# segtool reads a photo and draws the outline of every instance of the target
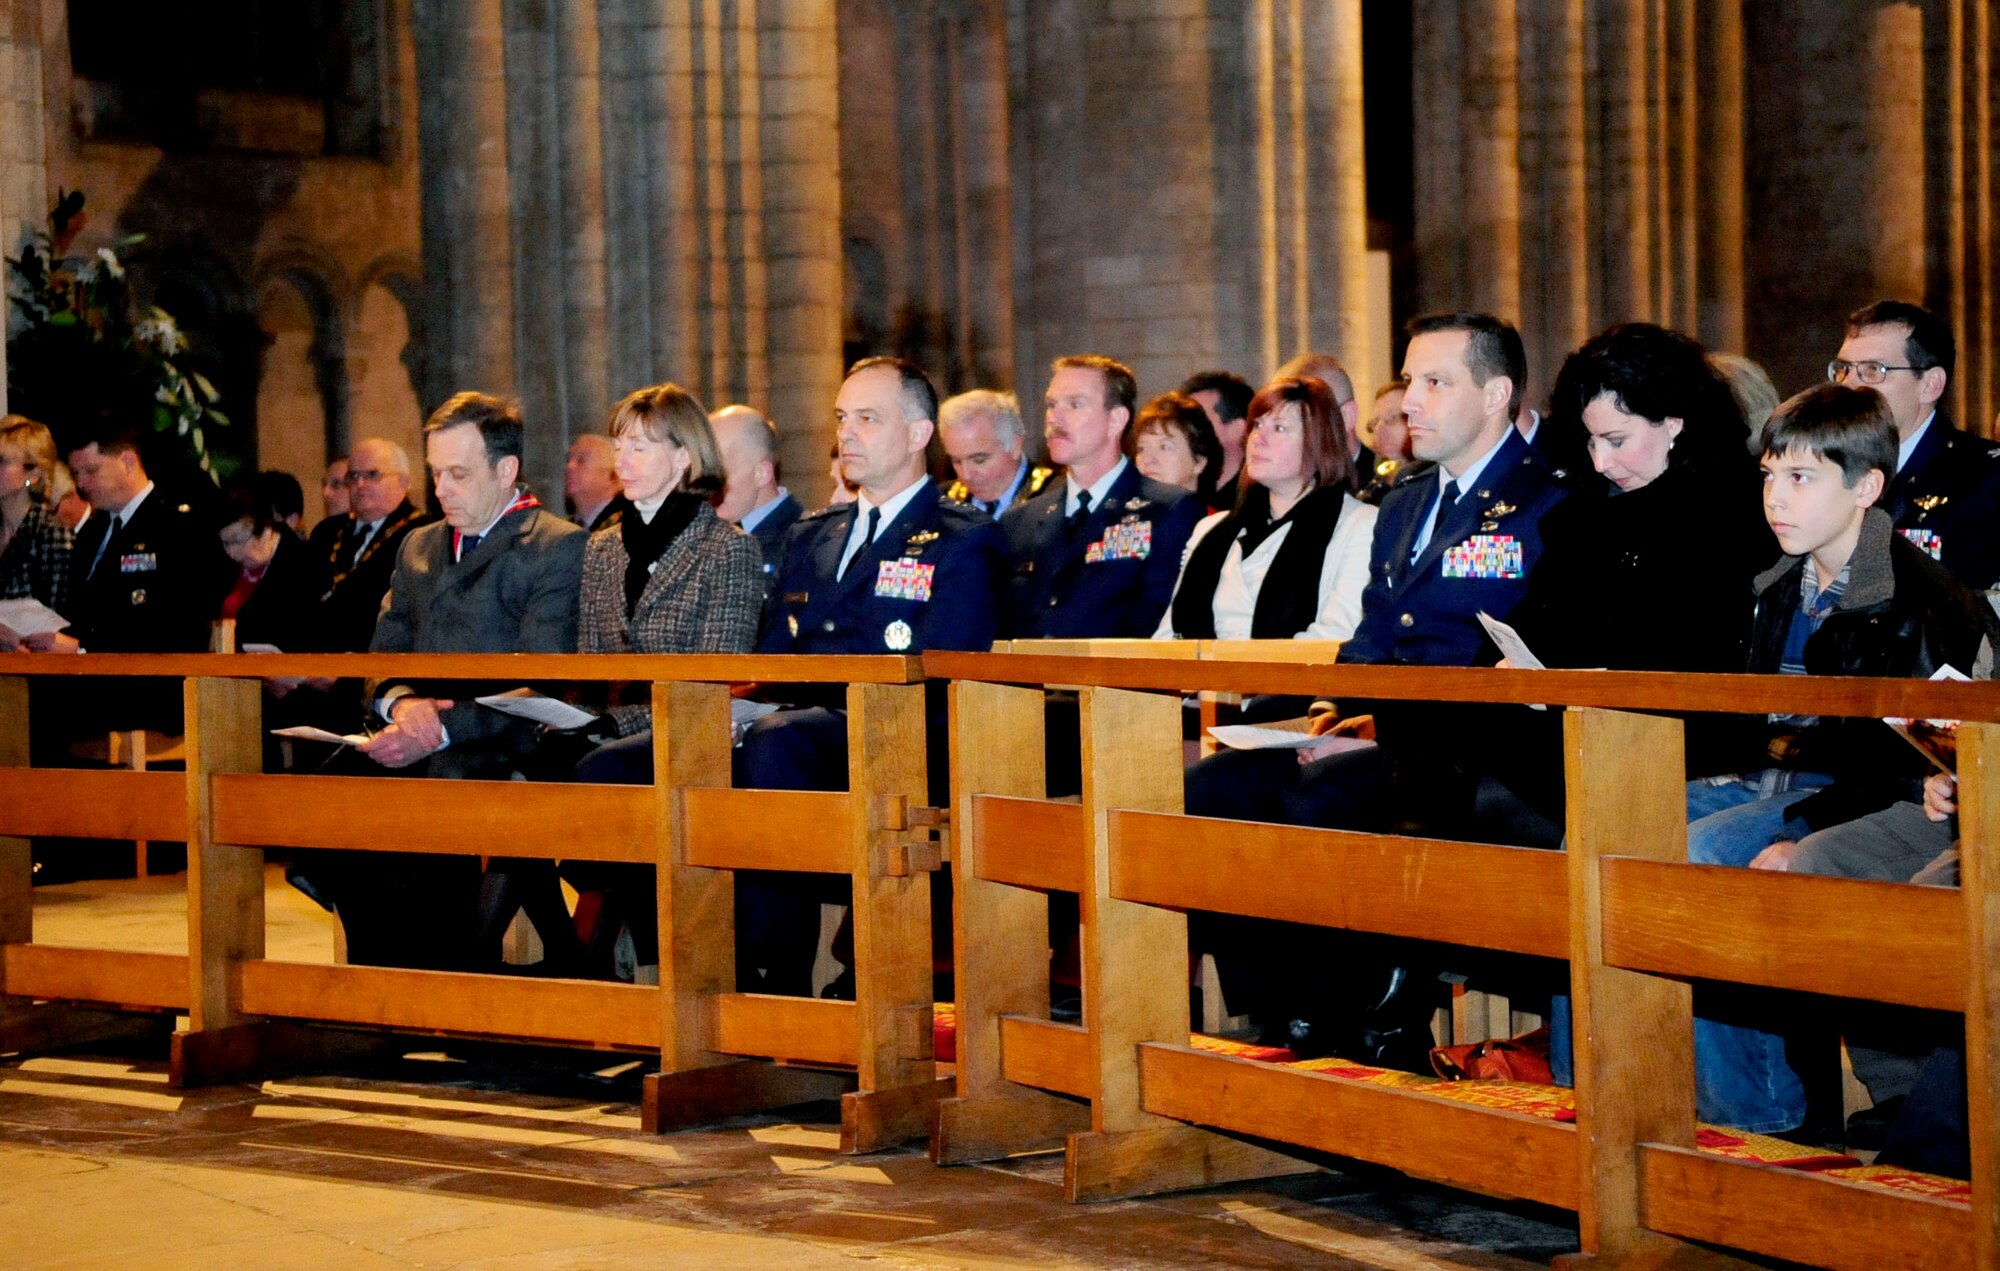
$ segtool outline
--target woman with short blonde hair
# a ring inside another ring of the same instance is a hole
[[[69,564],[72,545],[72,533],[56,516],[50,500],[52,481],[60,466],[52,435],[46,426],[17,415],[0,416],[0,599],[33,598],[60,613],[67,598]]]

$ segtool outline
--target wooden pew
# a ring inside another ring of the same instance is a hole
[[[939,863],[925,798],[923,690],[913,658],[283,656],[10,657],[0,667],[0,830],[12,835],[184,838],[189,844],[187,955],[166,957],[34,945],[26,837],[0,839],[0,984],[13,1020],[36,999],[186,1013],[190,1028],[173,1036],[173,1079],[184,1086],[233,1081],[371,1050],[384,1029],[661,1052],[661,1070],[646,1083],[646,1123],[658,1129],[843,1093],[843,1143],[861,1152],[925,1133],[939,1088],[930,1056],[929,871]],[[651,986],[282,962],[264,957],[264,848],[462,853],[472,846],[492,855],[650,862],[660,866],[661,985]],[[653,683],[657,782],[651,787],[261,774],[261,675],[379,676],[389,663],[408,676],[535,681],[639,680]],[[144,673],[187,676],[188,771],[157,773],[36,770],[26,767],[26,674]],[[857,1001],[825,1002],[734,993],[733,869],[755,867],[848,873],[855,886]],[[730,787],[729,684],[774,679],[848,683],[855,788],[848,794],[736,791]],[[61,1032],[42,1023],[34,1035],[52,1044]]]
[[[1369,1160],[1455,1185],[1577,1209],[1586,1261],[1615,1266],[1696,1265],[1717,1246],[1833,1267],[1998,1265],[1995,1132],[1996,889],[1983,847],[2000,821],[2000,701],[1989,684],[1947,689],[1905,682],[1356,668],[1315,670],[1305,684],[1294,667],[1044,658],[930,655],[925,662],[963,704],[1049,680],[1086,686],[1086,820],[1080,827],[998,787],[965,790],[967,873],[988,887],[1088,887],[1085,980],[1105,987],[1085,999],[1085,1030],[1040,1021],[1030,983],[996,995],[968,983],[981,968],[961,965],[959,1099],[941,1107],[933,1154],[946,1163],[1009,1147],[990,1127],[1031,1124],[1004,1111],[1048,1105],[1025,1086],[1091,1100],[1091,1131],[1068,1135],[1070,1198],[1136,1194],[1206,1182],[1187,1139],[1151,1133],[1200,1127]],[[1188,1048],[1181,981],[1162,969],[1185,950],[1181,911],[1194,907],[1569,958],[1576,1012],[1575,1125]],[[1561,853],[1195,820],[1163,808],[1172,720],[1145,691],[1219,685],[1242,690],[1578,704],[1566,720],[1570,850]],[[1691,976],[1966,1011],[1975,1167],[1971,1206],[1696,1151],[1693,1090]],[[1667,707],[1968,718],[1960,761],[1967,869],[1962,893],[1686,865],[1680,724],[1629,710]],[[979,907],[966,891],[960,923],[992,921],[989,939],[1022,938],[1022,919],[963,917]],[[1081,836],[1083,872],[1057,864],[1047,843]]]

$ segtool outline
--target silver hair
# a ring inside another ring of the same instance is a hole
[[[367,437],[362,439],[350,450],[350,467],[352,451],[364,444],[376,445],[385,447],[391,456],[389,470],[408,479],[411,472],[411,461],[407,450],[399,444],[387,438],[381,437]]]
[[[941,430],[947,430],[958,424],[983,416],[993,419],[997,441],[1004,446],[1025,438],[1025,431],[1017,398],[1014,393],[987,389],[975,389],[949,397],[939,407],[939,425]]]

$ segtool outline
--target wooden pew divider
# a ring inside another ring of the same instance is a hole
[[[929,654],[925,665],[965,702],[1009,693],[1031,701],[1043,683],[1082,685],[1086,736],[1085,1029],[999,1015],[997,1077],[989,1021],[960,1018],[961,1088],[983,1073],[1003,1109],[1013,1080],[1091,1100],[1093,1129],[1069,1137],[1070,1198],[1164,1190],[1189,1169],[1170,1143],[1148,1151],[1153,1127],[1206,1128],[1370,1160],[1444,1183],[1576,1209],[1584,1251],[1558,1263],[1620,1267],[1744,1266],[1732,1250],[1835,1268],[2000,1266],[2000,1140],[1993,1121],[2000,1090],[2000,886],[1985,849],[2000,824],[2000,711],[1989,685],[1944,687],[1913,682],[1434,670],[1312,667],[1308,685],[1358,696],[1566,703],[1565,764],[1571,799],[1566,853],[1181,818],[1162,737],[1178,737],[1168,713],[1120,700],[1208,686],[1258,693],[1291,686],[1279,664],[1189,667],[1166,661]],[[1123,915],[1120,906],[1174,919],[1197,907],[1570,959],[1575,1013],[1575,1125],[1340,1076],[1196,1050],[1184,1044],[1187,1020],[1138,973],[1175,947],[1172,929]],[[1973,1165],[1970,1205],[1844,1176],[1697,1149],[1690,980],[1708,979],[1966,1012]],[[1687,865],[1680,722],[1635,712],[1664,709],[1967,718],[1960,740],[1962,891]],[[1032,801],[967,793],[969,874],[1047,889],[1058,882],[1053,862],[980,836],[981,827],[1004,826],[1017,836],[1035,823]],[[939,1161],[978,1158],[953,1154],[949,1103],[933,1146]],[[981,992],[961,987],[961,1012]]]

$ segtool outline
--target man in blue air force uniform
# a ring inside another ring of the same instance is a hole
[[[1007,511],[1000,520],[1011,570],[1005,627],[1010,638],[1150,637],[1170,601],[1185,546],[1204,510],[1187,490],[1145,479],[1122,452],[1121,441],[1136,412],[1136,386],[1132,371],[1110,358],[1087,355],[1056,359],[1046,398],[1045,433],[1051,459],[1067,472],[1034,498]]]
[[[1407,412],[1413,454],[1436,465],[1398,483],[1380,505],[1360,626],[1337,654],[1341,662],[1465,667],[1492,657],[1477,613],[1504,619],[1520,603],[1541,550],[1539,520],[1564,496],[1546,462],[1513,425],[1527,368],[1519,334],[1506,323],[1481,314],[1434,314],[1412,320],[1405,363]],[[1379,748],[1328,756],[1323,746],[1299,751],[1224,751],[1192,767],[1186,781],[1190,814],[1346,829],[1401,829],[1463,837],[1472,819],[1472,779],[1456,762],[1461,747],[1505,745],[1505,737],[1480,736],[1476,709],[1409,702],[1341,703],[1350,715],[1373,709]],[[1213,939],[1223,955],[1239,949],[1246,960],[1244,1005],[1265,1025],[1265,1037],[1309,1054],[1337,1053],[1370,1062],[1413,1066],[1425,1053],[1436,975],[1395,965],[1407,952],[1320,930],[1261,923],[1249,929],[1224,921]],[[1331,957],[1350,968],[1338,985],[1323,975]]]
[[[860,488],[856,502],[803,517],[785,538],[758,651],[767,653],[836,654],[902,654],[934,649],[986,650],[996,633],[999,532],[988,516],[945,501],[927,475],[926,450],[935,430],[936,393],[920,368],[900,359],[874,358],[855,364],[840,389],[835,408],[842,475]],[[739,876],[739,987],[745,991],[806,994],[818,931],[817,905],[840,900],[846,884],[830,877],[744,873]],[[839,790],[847,788],[846,718],[839,689],[806,685],[773,692],[790,706],[753,723],[735,754],[734,775],[737,788]],[[934,803],[947,787],[946,738],[941,709],[930,711],[928,761]]]

